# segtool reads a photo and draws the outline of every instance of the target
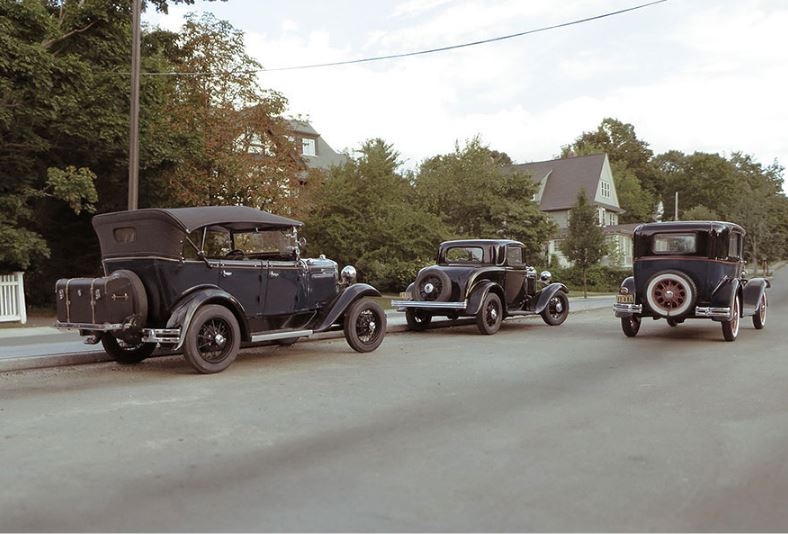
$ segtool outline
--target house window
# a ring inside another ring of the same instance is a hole
[[[610,183],[604,181],[602,182],[601,183],[601,194],[603,198],[610,198],[611,194],[611,190]]]
[[[302,141],[302,154],[306,156],[316,156],[316,143],[315,139],[303,138]]]

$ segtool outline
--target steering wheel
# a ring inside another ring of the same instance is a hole
[[[230,258],[245,259],[246,255],[244,251],[240,249],[233,249],[225,255],[226,258]]]

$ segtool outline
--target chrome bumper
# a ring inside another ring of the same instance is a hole
[[[118,323],[104,323],[100,324],[90,323],[78,323],[56,322],[55,327],[59,329],[69,330],[78,329],[81,335],[85,335],[90,332],[121,332],[130,330],[129,325]],[[160,329],[144,328],[141,332],[141,341],[147,343],[154,343],[171,344],[179,346],[181,342],[181,329]],[[98,337],[92,336],[93,341],[85,341],[92,344],[98,342]]]
[[[457,302],[422,301],[404,300],[393,300],[391,303],[392,307],[398,311],[403,311],[408,308],[423,309],[434,309],[438,310],[442,309],[455,310],[465,310],[467,307],[467,301]]]
[[[695,307],[695,316],[700,317],[720,318],[725,319],[729,319],[731,315],[731,307]]]
[[[613,308],[616,317],[624,317],[629,316],[635,314],[642,314],[642,304],[630,304],[614,303]]]

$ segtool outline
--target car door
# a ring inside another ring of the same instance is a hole
[[[504,283],[504,290],[506,298],[507,309],[514,310],[522,307],[525,299],[525,279],[526,275],[525,252],[522,246],[516,245],[508,245],[506,251],[506,259]]]
[[[245,311],[247,318],[254,318],[262,314],[265,296],[265,267],[264,262],[258,259],[222,259],[219,265],[219,280],[218,285],[238,300]]]
[[[266,274],[265,314],[271,316],[285,315],[302,312],[306,304],[306,286],[307,276],[306,265],[303,261],[291,260],[273,260],[268,262]]]

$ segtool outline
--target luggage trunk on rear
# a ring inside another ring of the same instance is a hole
[[[139,312],[139,304],[136,300],[134,288],[130,279],[122,276],[111,275],[107,277],[95,278],[75,278],[58,280],[56,284],[57,316],[59,322],[75,324],[124,324],[134,319],[134,315]]]

